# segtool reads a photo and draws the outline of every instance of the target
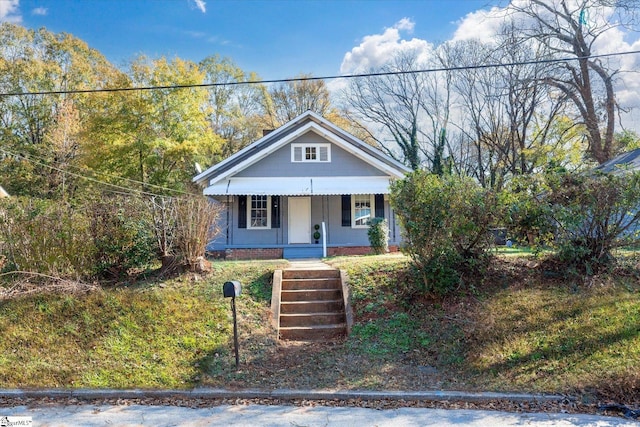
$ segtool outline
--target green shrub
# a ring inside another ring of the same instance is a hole
[[[403,180],[394,182],[391,191],[391,203],[403,227],[405,242],[404,251],[408,253],[422,276],[424,291],[445,293],[459,286],[463,274],[471,267],[475,268],[479,266],[478,261],[486,259],[492,242],[490,227],[495,223],[497,199],[491,191],[483,188],[470,178],[450,176],[441,177],[422,171],[415,171]]]
[[[389,236],[389,229],[387,220],[384,218],[376,218],[371,219],[369,230],[368,228],[368,236],[371,248],[374,254],[382,254],[388,252],[389,248],[388,244]]]
[[[637,241],[640,222],[640,171],[621,175],[608,174],[580,175],[567,173],[549,177],[550,192],[547,198],[551,208],[551,215],[557,226],[557,259],[569,267],[592,274],[612,266],[616,262],[612,252],[616,248],[632,244]]]
[[[550,214],[550,207],[545,198],[549,194],[549,189],[542,174],[534,176],[527,176],[515,177],[500,194],[500,202],[501,222],[507,229],[509,238],[536,248],[542,244],[549,243],[553,238],[554,229]]]
[[[94,272],[100,276],[119,276],[127,274],[131,269],[144,267],[157,257],[156,249],[151,220],[145,204],[138,198],[112,195],[89,202],[87,207],[91,217],[91,239],[96,249],[94,265]]]

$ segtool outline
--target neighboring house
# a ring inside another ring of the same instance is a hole
[[[640,171],[640,148],[621,154],[610,160],[598,166],[595,170],[600,172],[609,173],[623,173],[626,171]]]
[[[391,250],[397,250],[401,238],[399,226],[388,200],[390,181],[403,178],[410,169],[331,123],[314,112],[308,111],[263,137],[237,153],[196,176],[193,181],[204,187],[203,194],[211,197],[224,206],[220,224],[222,232],[207,248],[216,256],[234,259],[283,258],[299,258],[368,253],[370,249],[367,231],[369,220],[374,217],[385,217],[390,225],[389,242]],[[317,229],[321,236],[317,244],[314,235]]]
[[[636,172],[640,171],[640,148],[627,152],[621,154],[598,166],[595,170],[604,173],[610,173],[618,175],[630,172]],[[625,236],[629,237],[640,238],[640,224],[636,224],[625,231]],[[626,215],[625,220],[632,218],[638,210],[634,210]]]

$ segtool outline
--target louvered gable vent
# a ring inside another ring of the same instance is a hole
[[[319,149],[319,161],[322,162],[328,162],[329,160],[329,150],[328,146],[320,146]]]

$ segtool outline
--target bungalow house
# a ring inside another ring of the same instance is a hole
[[[221,234],[207,246],[211,254],[230,259],[300,258],[369,253],[368,234],[369,219],[383,217],[388,220],[390,250],[397,250],[401,237],[398,223],[388,200],[390,181],[403,178],[410,169],[338,127],[314,112],[307,111],[228,158],[197,175],[192,180],[204,188],[203,193],[223,205],[220,221]]]

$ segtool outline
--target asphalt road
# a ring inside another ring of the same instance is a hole
[[[361,408],[317,406],[313,407],[266,405],[227,405],[202,408],[189,408],[170,406],[125,405],[52,405],[29,407],[25,406],[5,407],[0,408],[0,421],[4,417],[31,417],[33,426],[155,426],[278,426],[338,427],[397,426],[550,426],[558,427],[575,426],[639,426],[638,422],[621,418],[579,414],[539,413],[514,413],[494,411],[404,408],[381,410]]]

